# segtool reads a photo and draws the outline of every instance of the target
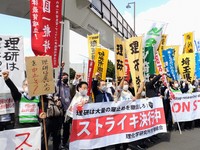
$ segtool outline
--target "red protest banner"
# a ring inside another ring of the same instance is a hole
[[[74,109],[74,113],[72,125],[72,130],[70,140],[70,149],[79,149],[80,147],[83,149],[92,149],[126,142],[130,142],[146,138],[159,133],[166,132],[166,125],[165,121],[163,105],[160,97],[156,97],[152,98],[146,99],[141,99],[134,101],[120,101],[116,103],[112,102],[102,103],[97,103],[85,104],[82,111],[78,111],[77,109]],[[84,141],[84,144],[81,143]]]
[[[126,58],[125,58],[125,74],[127,78],[126,79],[128,82],[130,79],[130,68],[128,63],[128,59]]]
[[[87,95],[90,96],[92,93],[91,86],[92,88],[92,77],[94,69],[94,61],[92,60],[88,60],[88,74],[87,79],[88,87],[88,91]]]
[[[52,57],[53,67],[58,67],[58,63],[59,51],[60,40],[61,24],[60,25],[61,20],[62,0],[42,0],[44,1],[36,0],[30,0],[30,7],[31,27],[32,47],[32,49],[35,55],[49,55]]]

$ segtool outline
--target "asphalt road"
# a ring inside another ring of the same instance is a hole
[[[181,135],[179,131],[174,131],[166,133],[159,134],[158,136],[160,139],[155,141],[157,142],[153,144],[147,143],[148,147],[146,150],[200,150],[200,128],[193,128],[195,129],[182,131],[182,133]],[[129,145],[132,149],[133,150],[139,150],[135,148],[134,143],[129,144]],[[52,150],[52,141],[49,141],[49,150]],[[106,150],[114,150],[116,149],[112,146],[106,148]]]

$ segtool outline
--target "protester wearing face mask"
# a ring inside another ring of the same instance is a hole
[[[68,109],[72,99],[76,92],[76,86],[81,80],[81,75],[77,74],[76,74],[74,79],[72,83],[73,84],[69,84],[69,80],[68,82],[69,77],[67,73],[63,71],[65,64],[66,63],[62,62],[61,67],[61,72],[59,74],[57,84],[57,94],[59,98],[60,96],[64,112],[63,111],[64,115]],[[70,119],[66,121],[64,121],[65,119],[65,117],[63,117],[63,128],[62,143],[61,148],[67,148],[69,147],[67,143],[68,143],[68,141],[70,133],[70,126],[72,122],[72,120]]]
[[[77,90],[75,96],[74,96],[70,105],[67,111],[66,115],[68,115],[65,117],[69,117],[73,118],[73,111],[74,109],[81,110],[82,110],[83,105],[89,102],[89,96],[87,96],[88,89],[88,85],[87,82],[81,81],[77,86]]]
[[[23,83],[23,91],[24,92],[20,93],[17,88],[14,84],[9,77],[9,72],[7,71],[3,71],[2,74],[4,78],[6,85],[10,88],[11,92],[11,94],[15,102],[15,128],[23,128],[28,127],[39,126],[39,108],[38,106],[39,102],[39,98],[37,97],[33,97],[29,96],[28,91],[28,84],[26,79]],[[27,109],[24,107],[28,104],[30,104],[33,106],[34,104],[34,112],[27,113],[29,112],[23,113],[22,109]]]
[[[107,89],[106,82],[102,80],[98,81],[99,75],[98,71],[95,75],[95,79],[94,77],[92,84],[92,89],[94,96],[95,102],[108,102],[113,101],[113,98],[110,93],[107,92]]]
[[[94,96],[95,103],[105,102],[109,102],[113,101],[113,98],[111,94],[107,92],[107,89],[106,82],[103,80],[98,81],[99,77],[100,79],[100,75],[97,71],[97,73],[95,73],[95,76],[92,82],[92,89]],[[102,147],[104,148],[97,149],[100,150],[106,150],[106,147]],[[96,148],[95,150],[97,150]]]
[[[188,84],[189,83],[185,82],[184,86],[179,86],[179,85],[178,81],[174,80],[176,81],[171,81],[170,84],[170,90],[174,93],[176,94],[187,93],[189,89]]]
[[[119,99],[117,99],[121,101],[122,100],[136,100],[136,99],[128,89],[129,89],[129,85],[127,81],[125,80],[125,76],[121,81],[119,87],[119,92],[120,90],[119,95]]]

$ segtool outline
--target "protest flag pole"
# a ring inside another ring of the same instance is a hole
[[[62,22],[62,39],[60,47],[61,47],[60,63],[60,67],[59,82],[59,88],[58,95],[60,98],[61,84],[62,74],[63,70],[62,66],[63,60],[63,50],[64,36],[64,25],[65,15],[64,17],[65,14],[65,0],[62,1],[64,1],[63,3],[63,7]]]
[[[48,150],[47,138],[46,133],[46,118],[44,118],[42,119],[43,123],[44,136],[45,142],[45,150]],[[41,102],[42,108],[42,112],[44,112],[44,103],[43,96],[41,96]]]

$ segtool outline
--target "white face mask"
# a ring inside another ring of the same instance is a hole
[[[124,85],[123,88],[123,90],[127,91],[129,86],[128,85]]]
[[[145,97],[145,93],[146,95],[145,91],[142,91],[141,94],[142,97]]]
[[[183,81],[182,86],[185,87],[185,82],[184,83]]]
[[[80,90],[79,91],[82,96],[86,96],[88,91],[87,89],[83,90],[82,89]]]
[[[179,85],[176,83],[174,85],[175,88],[178,88]]]
[[[101,89],[102,91],[106,92],[107,90],[107,86],[102,86]]]
[[[28,94],[29,90],[28,92],[28,88],[27,85],[24,89],[24,92]]]

